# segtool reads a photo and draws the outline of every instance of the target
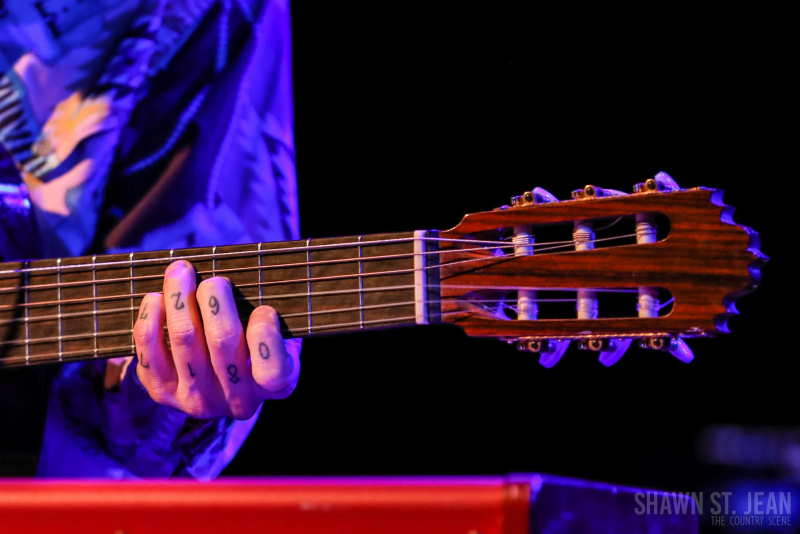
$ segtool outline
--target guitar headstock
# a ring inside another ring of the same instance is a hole
[[[735,300],[759,287],[760,268],[768,259],[760,252],[757,232],[733,222],[733,209],[722,202],[722,191],[703,188],[681,189],[666,173],[661,173],[634,186],[632,194],[590,185],[574,191],[570,200],[560,201],[540,187],[512,198],[510,204],[491,211],[467,215],[456,227],[439,233],[439,284],[443,321],[459,325],[468,335],[499,337],[524,350],[540,354],[540,363],[548,367],[556,364],[572,341],[583,349],[597,352],[603,365],[614,365],[634,341],[644,348],[667,351],[685,362],[694,358],[683,338],[711,336],[728,332],[727,319],[736,313]]]

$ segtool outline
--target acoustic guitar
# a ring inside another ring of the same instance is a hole
[[[224,275],[232,281],[243,322],[255,306],[267,304],[279,311],[286,337],[309,337],[422,324],[451,323],[472,336],[494,337],[539,355],[539,362],[547,368],[557,363],[571,343],[597,354],[603,365],[613,365],[635,340],[643,348],[666,351],[687,363],[694,357],[683,339],[728,333],[726,321],[736,311],[735,300],[759,286],[759,267],[768,259],[760,252],[757,232],[732,222],[733,209],[722,202],[722,191],[703,188],[682,189],[664,172],[636,185],[630,194],[589,185],[574,191],[570,200],[560,201],[540,187],[512,198],[510,203],[490,211],[470,214],[449,231],[423,230],[398,233],[40,260],[24,259],[0,264],[0,368],[95,359],[135,354],[132,331],[143,295],[161,291],[165,268],[178,258],[193,262],[200,278]]]

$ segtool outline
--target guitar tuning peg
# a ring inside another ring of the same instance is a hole
[[[684,340],[679,338],[655,337],[641,339],[639,343],[640,348],[664,351],[668,352],[681,361],[685,363],[690,363],[694,358],[693,353]]]
[[[558,199],[548,191],[540,187],[537,187],[533,189],[532,193],[542,198],[544,202],[558,202]]]
[[[553,367],[559,361],[566,351],[570,344],[570,340],[540,340],[520,339],[516,341],[516,346],[518,350],[540,354],[539,364],[547,368]]]
[[[660,172],[653,178],[649,178],[645,182],[635,184],[633,189],[635,193],[651,193],[669,191],[677,191],[681,189],[676,182],[671,176],[664,172]]]
[[[690,363],[694,358],[693,352],[688,346],[686,342],[683,339],[677,338],[673,339],[668,350],[670,354],[671,354],[684,363]]]
[[[601,351],[598,361],[605,366],[609,367],[615,364],[623,356],[630,346],[633,340],[631,337],[627,339],[615,339],[610,342],[607,350]]]
[[[547,350],[541,352],[539,360],[540,365],[546,368],[551,368],[561,359],[569,346],[570,342],[569,340],[548,340],[547,344],[548,344]]]
[[[680,190],[680,188],[674,179],[670,175],[665,172],[660,172],[653,177],[658,183],[662,184],[666,190]]]
[[[531,191],[527,191],[521,195],[515,196],[511,198],[510,205],[511,208],[526,207],[538,204],[556,202],[559,200],[552,194],[540,187],[536,187]]]

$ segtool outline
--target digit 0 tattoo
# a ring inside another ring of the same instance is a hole
[[[227,366],[227,371],[229,375],[229,379],[233,384],[237,384],[240,380],[240,377],[238,377],[238,369],[236,365],[235,364],[231,364]]]
[[[182,309],[185,307],[185,303],[181,301],[180,302],[181,292],[177,292],[172,294],[170,298],[175,298],[175,309],[178,310]]]
[[[150,367],[150,364],[145,362],[144,358],[144,354],[142,350],[139,356],[139,364],[141,367],[146,369]]]
[[[140,319],[147,319],[148,316],[146,311],[147,309],[147,303],[145,303],[141,310]]]
[[[211,296],[209,300],[209,305],[211,308],[211,312],[214,316],[218,314],[220,309],[220,305],[218,300],[215,296]]]
[[[262,342],[259,345],[258,349],[260,357],[265,360],[269,359],[270,355],[270,351],[266,343]]]

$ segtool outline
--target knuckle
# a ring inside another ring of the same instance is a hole
[[[154,329],[153,322],[139,318],[135,323],[133,331],[134,339],[137,345],[148,345],[154,338]]]
[[[254,416],[260,404],[255,402],[239,398],[231,400],[229,407],[229,416],[237,420],[248,420]]]
[[[195,326],[190,320],[182,320],[180,321],[176,321],[169,325],[168,329],[170,337],[174,343],[185,346],[193,345],[197,337],[197,334]]]
[[[220,351],[227,352],[237,348],[241,334],[241,325],[224,322],[220,324],[212,325],[207,326],[206,333],[206,340],[209,348],[215,351]]]

